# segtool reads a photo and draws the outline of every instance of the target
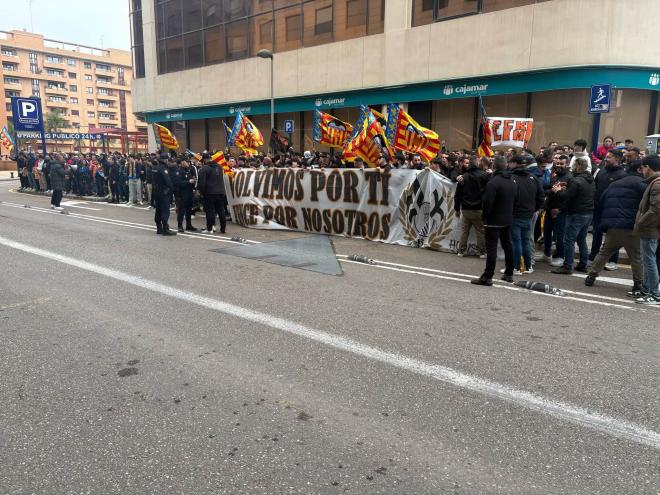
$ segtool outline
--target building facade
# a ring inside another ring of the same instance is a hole
[[[660,32],[657,28],[658,0],[175,0],[130,0],[135,76],[133,83],[134,109],[149,122],[166,123],[186,146],[195,150],[225,147],[223,120],[230,125],[237,110],[244,111],[267,137],[270,124],[270,60],[254,56],[262,49],[273,51],[276,128],[282,131],[286,120],[294,121],[293,143],[297,149],[310,149],[314,109],[324,110],[352,124],[357,118],[360,105],[402,103],[419,123],[437,131],[448,149],[475,148],[479,118],[478,96],[482,97],[488,116],[535,118],[535,126],[530,146],[537,149],[551,141],[570,143],[581,137],[593,144],[608,135],[641,143],[644,136],[658,131],[660,76]],[[588,113],[591,85],[612,84],[611,112],[599,116]]]
[[[118,129],[126,131],[145,131],[147,124],[138,120],[133,113],[130,82],[134,78],[130,52],[114,49],[101,49],[46,39],[42,35],[15,30],[8,32],[0,31],[0,60],[2,64],[2,78],[0,82],[0,91],[4,92],[5,104],[0,107],[0,125],[12,120],[10,96],[37,96],[41,98],[44,117],[56,111],[64,120],[58,132],[84,133],[95,132],[100,129]],[[58,148],[66,150],[76,145],[86,149],[91,143],[58,142]]]

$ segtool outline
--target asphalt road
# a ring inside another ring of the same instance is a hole
[[[264,242],[302,237],[300,233],[247,230],[229,224],[227,236],[155,236],[151,211],[97,203],[70,203],[68,216],[47,211],[48,199],[8,192],[16,183],[0,183],[0,258],[4,263],[0,285],[0,398],[0,494],[158,494],[287,493],[490,494],[656,494],[660,492],[660,309],[638,307],[627,298],[629,268],[606,274],[614,279],[586,289],[581,278],[552,275],[541,262],[532,280],[548,282],[567,291],[563,298],[498,285],[487,289],[466,283],[484,267],[481,260],[351,239],[332,238],[345,275],[329,276],[210,251],[235,245],[229,235]],[[364,254],[377,260],[376,266],[349,262],[343,255]]]

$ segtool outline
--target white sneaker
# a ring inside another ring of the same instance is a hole
[[[485,259],[487,258],[487,254],[480,254],[479,257],[481,259]]]
[[[460,252],[460,250],[457,254],[458,257],[464,257],[465,255],[465,253],[464,252]]]
[[[522,273],[519,269],[514,269],[513,271],[513,275],[518,276],[519,276],[523,275],[523,271]],[[506,268],[502,268],[501,270],[500,268],[500,273],[504,274],[506,270]]]
[[[51,204],[50,209],[54,210],[56,208],[53,204],[52,206]]]
[[[552,258],[551,256],[546,256],[548,255],[543,254],[539,260],[539,261],[543,261],[549,263],[551,263],[553,259]]]
[[[607,262],[604,268],[604,269],[608,271],[614,271],[618,269],[618,265],[617,264],[612,262]]]
[[[213,233],[213,230],[202,229],[201,232],[201,233],[205,233],[208,234]]]
[[[564,258],[555,258],[549,263],[554,267],[559,267],[563,265],[564,263]]]
[[[525,270],[523,273],[526,274],[530,274],[534,273],[534,271],[533,267],[529,267],[531,268]]]

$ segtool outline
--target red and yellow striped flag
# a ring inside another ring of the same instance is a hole
[[[437,133],[420,125],[408,114],[396,104],[389,104],[388,109],[387,130],[386,134],[388,139],[396,149],[418,154],[430,163],[438,154],[441,148],[439,137]]]
[[[313,129],[312,134],[314,141],[318,142],[329,147],[338,148],[343,148],[353,129],[353,126],[340,120],[329,114],[316,110],[314,114]]]
[[[477,156],[482,157],[493,157],[494,153],[491,147],[493,140],[493,132],[486,113],[481,96],[479,98],[481,121],[480,132],[482,139],[478,148],[477,149]]]
[[[234,173],[229,166],[223,151],[219,151],[214,154],[210,158],[213,162],[218,164],[222,168],[224,173],[229,176],[233,176]]]
[[[257,154],[257,148],[264,144],[263,136],[259,130],[242,112],[238,112],[228,140],[228,146],[237,146],[248,156],[253,156]]]
[[[155,123],[153,125],[155,135],[158,142],[163,146],[169,149],[178,149],[179,145],[176,137],[172,134],[170,130],[165,127]]]

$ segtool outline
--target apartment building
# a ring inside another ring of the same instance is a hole
[[[270,126],[270,60],[256,57],[260,49],[273,51],[276,127],[282,131],[284,120],[294,120],[293,142],[298,149],[310,148],[314,109],[327,111],[352,124],[357,118],[360,105],[404,104],[419,123],[437,131],[449,149],[474,148],[477,137],[480,95],[490,116],[535,118],[535,128],[530,145],[535,148],[553,141],[568,143],[580,137],[594,143],[611,134],[618,139],[631,138],[639,144],[644,136],[658,131],[660,76],[660,32],[657,28],[658,0],[130,0],[135,78],[133,82],[134,109],[149,122],[161,122],[173,129],[181,143],[195,150],[224,147],[223,120],[231,125],[236,110],[244,111],[266,135]],[[599,116],[588,113],[591,85],[612,84],[612,110]]]
[[[41,98],[44,115],[57,111],[66,123],[58,132],[77,132],[84,133],[101,129],[118,129],[126,131],[146,131],[146,124],[137,120],[133,113],[130,82],[133,76],[130,52],[116,49],[102,49],[47,39],[39,34],[15,30],[0,32],[0,60],[2,64],[2,77],[0,81],[0,91],[4,92],[5,104],[0,107],[0,126],[12,119],[10,96],[37,96]]]

